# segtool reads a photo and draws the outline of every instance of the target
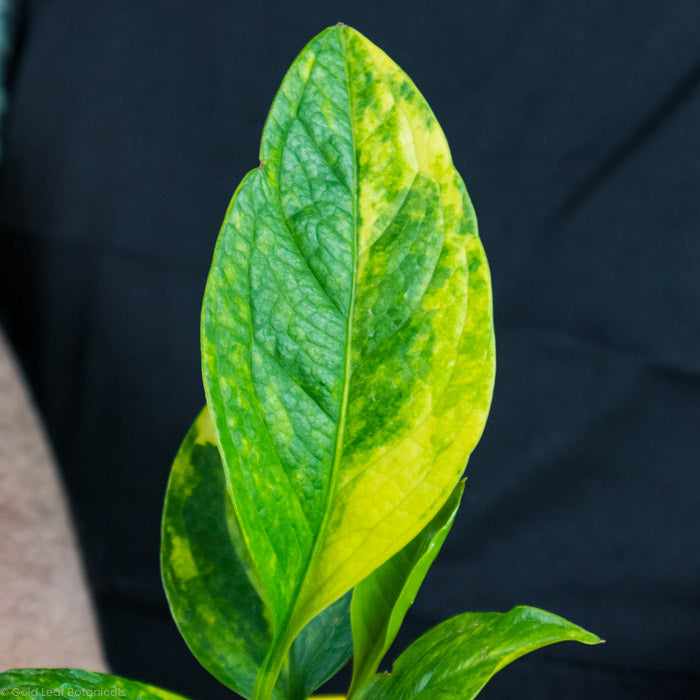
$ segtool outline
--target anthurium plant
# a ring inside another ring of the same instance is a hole
[[[518,607],[506,613],[461,613],[427,632],[398,656],[390,673],[376,674],[453,522],[464,488],[463,471],[484,427],[491,399],[495,368],[490,276],[471,203],[436,117],[408,76],[383,52],[355,30],[339,24],[317,35],[293,62],[273,102],[263,133],[259,167],[247,174],[234,194],[219,236],[204,297],[201,330],[203,375],[207,402],[176,455],[167,490],[162,527],[162,577],[174,619],[191,650],[204,667],[238,695],[257,700],[301,700],[308,697],[352,658],[353,672],[347,699],[474,698],[494,673],[523,654],[563,639],[595,644],[599,638],[561,618],[534,608]],[[77,670],[13,670],[0,675],[0,687],[112,688],[134,698],[175,698],[174,694],[124,679]]]

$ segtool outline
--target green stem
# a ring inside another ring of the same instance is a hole
[[[373,671],[370,673],[361,673],[357,674],[353,673],[352,680],[346,696],[347,700],[351,700],[361,685],[363,685],[373,673]]]
[[[251,700],[271,700],[278,678],[288,654],[289,649],[294,638],[287,634],[278,637],[274,641],[256,679]]]

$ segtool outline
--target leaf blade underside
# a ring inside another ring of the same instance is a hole
[[[295,634],[315,615],[402,548],[422,530],[452,492],[483,429],[493,386],[494,356],[489,273],[478,238],[473,210],[434,115],[409,78],[382,52],[353,29],[337,25],[315,37],[293,63],[275,99],[263,133],[260,168],[248,174],[234,196],[218,240],[202,313],[202,350],[205,385],[240,526],[271,615],[274,642],[261,681],[269,691]]]

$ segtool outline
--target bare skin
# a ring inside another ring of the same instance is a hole
[[[12,668],[41,667],[72,667],[101,671],[107,670],[97,631],[96,621],[82,569],[64,492],[39,419],[0,328],[0,671]]]

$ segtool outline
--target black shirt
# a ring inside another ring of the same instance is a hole
[[[287,67],[309,38],[339,19],[365,33],[405,69],[423,92],[442,125],[474,203],[493,275],[498,362],[494,402],[484,438],[469,462],[467,489],[457,521],[410,614],[389,660],[430,625],[465,610],[506,610],[520,602],[551,610],[607,638],[603,648],[560,644],[518,661],[495,678],[482,693],[483,698],[688,698],[700,691],[700,549],[697,542],[700,501],[700,12],[699,3],[579,2],[234,2],[35,0],[21,4],[0,173],[0,316],[24,364],[55,447],[73,506],[112,670],[201,698],[231,696],[192,659],[169,616],[158,572],[159,520],[170,461],[204,400],[199,370],[199,308],[216,236],[230,197],[242,176],[255,165],[266,112]]]

